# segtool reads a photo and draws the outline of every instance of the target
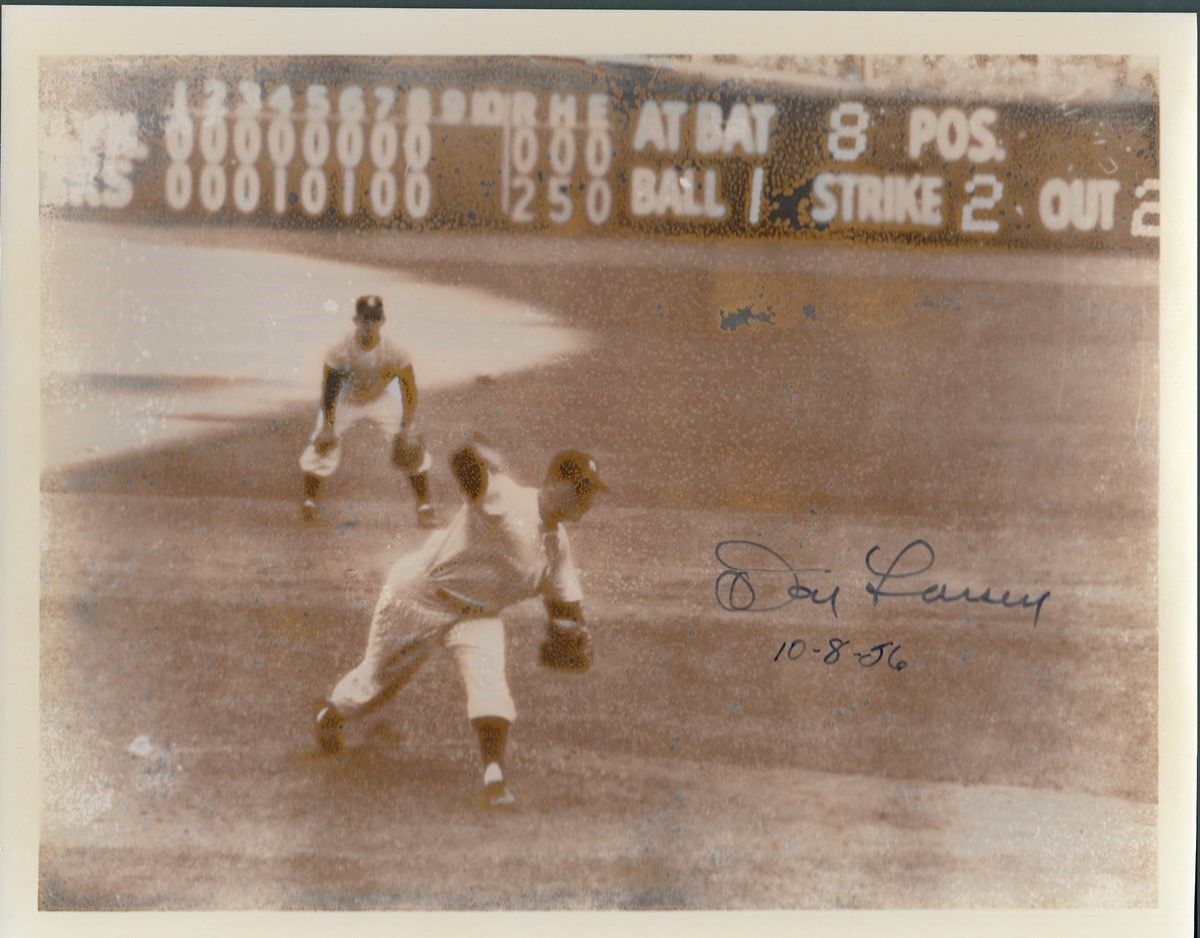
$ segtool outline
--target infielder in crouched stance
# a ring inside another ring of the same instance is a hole
[[[484,805],[501,810],[515,804],[505,782],[505,755],[508,731],[516,716],[505,673],[505,635],[500,613],[506,607],[535,596],[543,597],[548,615],[548,635],[540,647],[540,661],[545,667],[581,672],[591,667],[591,641],[582,615],[580,586],[564,523],[581,520],[597,492],[605,489],[592,458],[577,450],[563,450],[552,459],[540,488],[520,486],[507,475],[496,453],[478,440],[454,452],[450,464],[467,500],[444,531],[433,533],[423,547],[399,560],[392,569],[376,605],[363,660],[340,680],[316,716],[317,744],[330,754],[340,749],[343,724],[372,710],[396,694],[440,644],[454,654],[466,693],[467,715],[477,734],[484,767]]]
[[[306,521],[315,521],[322,482],[336,470],[341,460],[341,438],[347,428],[361,421],[373,421],[383,428],[392,441],[392,460],[396,467],[407,474],[417,502],[417,521],[421,527],[435,527],[436,521],[428,496],[428,473],[432,462],[419,435],[413,430],[413,417],[417,402],[417,390],[412,364],[407,352],[380,333],[384,320],[383,302],[378,296],[362,296],[357,299],[354,318],[355,330],[326,354],[321,404],[311,438],[299,461],[305,474],[302,516]]]

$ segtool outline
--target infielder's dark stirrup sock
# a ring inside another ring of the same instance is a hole
[[[428,499],[428,473],[422,473],[410,476],[409,480],[416,498],[419,503],[425,503]]]
[[[483,764],[486,766],[493,761],[503,767],[505,760],[505,754],[509,722],[501,718],[493,717],[483,717],[471,721],[478,735]]]

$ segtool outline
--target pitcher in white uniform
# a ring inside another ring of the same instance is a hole
[[[335,472],[341,460],[342,436],[348,428],[362,421],[372,421],[383,429],[392,443],[391,459],[396,467],[407,475],[417,503],[417,523],[422,527],[434,527],[436,522],[428,493],[428,474],[432,461],[413,423],[418,397],[413,365],[407,351],[380,332],[385,319],[382,298],[371,295],[357,298],[354,318],[355,330],[327,352],[325,362],[321,402],[312,434],[299,462],[305,474],[302,516],[307,522],[317,519],[317,505],[323,481]]]
[[[339,681],[316,716],[316,738],[322,750],[332,753],[340,749],[343,724],[368,713],[393,696],[440,645],[453,653],[465,689],[467,716],[477,732],[484,768],[484,798],[487,808],[508,808],[514,801],[504,776],[507,735],[516,714],[505,671],[505,634],[500,612],[508,606],[538,595],[544,599],[552,635],[576,629],[585,635],[580,584],[564,522],[577,521],[590,509],[595,493],[606,488],[591,457],[577,450],[563,450],[552,459],[541,488],[521,486],[508,475],[496,452],[477,439],[452,455],[451,466],[468,500],[443,530],[432,534],[422,547],[400,559],[392,568],[376,605],[363,660]]]

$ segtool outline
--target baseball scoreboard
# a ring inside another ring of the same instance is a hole
[[[73,59],[44,61],[41,89],[41,200],[44,210],[208,223],[472,230],[557,230],[574,235],[721,236],[1110,249],[1150,253],[1157,249],[1159,201],[1157,107],[1147,100],[987,100],[862,91],[813,92],[754,77],[719,80],[633,65],[550,58],[413,59],[292,57],[195,59]]]

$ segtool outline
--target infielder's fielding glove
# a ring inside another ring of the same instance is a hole
[[[584,624],[553,621],[548,625],[547,637],[540,646],[540,664],[550,669],[578,673],[583,673],[589,670],[593,661],[593,652],[590,633]]]

